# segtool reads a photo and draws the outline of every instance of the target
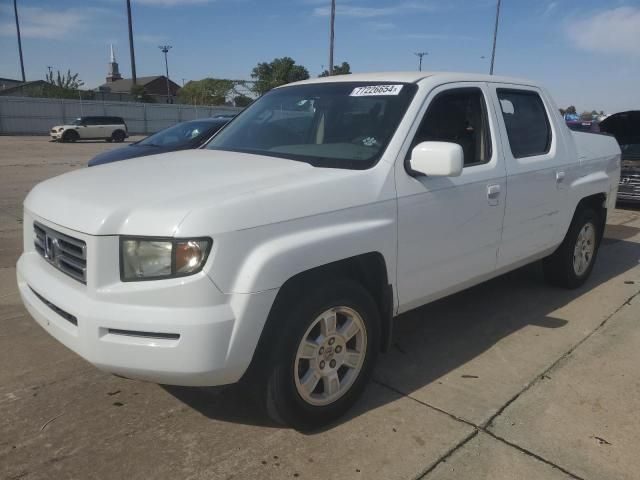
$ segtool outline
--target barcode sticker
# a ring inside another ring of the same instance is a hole
[[[350,94],[350,96],[369,96],[392,95],[398,95],[402,89],[403,85],[374,85],[368,86],[356,87]]]

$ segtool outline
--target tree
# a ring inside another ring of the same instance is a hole
[[[275,58],[271,63],[262,62],[257,64],[252,70],[251,77],[256,80],[251,90],[260,96],[276,87],[292,82],[308,79],[309,75],[308,71],[303,65],[296,65],[295,61],[289,57]]]
[[[83,81],[79,79],[79,75],[80,74],[76,73],[72,75],[70,69],[63,75],[58,69],[55,78],[52,70],[49,71],[46,76],[46,81],[50,84],[57,87],[67,90],[77,90],[84,85]]]
[[[247,106],[254,101],[253,100],[253,99],[246,95],[240,94],[233,98],[233,102],[236,107],[241,107],[243,108]]]
[[[342,64],[337,66],[334,66],[333,71],[333,75],[338,75],[351,74],[350,65],[348,62],[342,62]],[[329,74],[328,70],[324,70],[319,76],[320,77],[325,77],[329,76]]]
[[[569,114],[576,114],[577,112],[576,107],[572,105],[568,107],[567,106],[566,113]]]
[[[133,98],[137,101],[147,103],[154,103],[154,98],[147,94],[145,87],[142,85],[137,84],[131,86],[130,92]]]
[[[205,78],[201,80],[188,82],[185,86],[181,88],[178,94],[179,99],[184,103],[192,104],[219,105],[225,104],[227,97],[233,93],[236,82],[225,79]]]
[[[583,111],[580,115],[580,120],[585,121],[593,120],[592,119],[592,112],[587,111]]]

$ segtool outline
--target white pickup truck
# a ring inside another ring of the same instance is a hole
[[[547,280],[570,289],[583,284],[592,270],[608,212],[614,205],[620,172],[620,150],[613,136],[569,132],[546,90],[527,80],[468,74],[411,72],[350,75],[308,80],[272,90],[240,114],[203,149],[153,156],[71,172],[40,183],[24,201],[24,250],[16,270],[22,300],[35,320],[59,341],[101,369],[121,376],[166,384],[206,386],[246,381],[273,417],[298,428],[312,428],[334,420],[356,401],[370,376],[378,353],[389,344],[394,316],[534,261],[543,260]]]

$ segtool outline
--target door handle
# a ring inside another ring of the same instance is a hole
[[[492,184],[487,186],[487,198],[490,206],[491,205],[498,205],[500,193],[501,189],[499,184]]]
[[[557,183],[561,183],[564,181],[565,177],[565,172],[563,171],[557,171],[556,174],[556,181]]]

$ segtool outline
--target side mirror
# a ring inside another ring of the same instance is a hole
[[[411,154],[410,163],[411,169],[416,172],[429,176],[436,176],[455,177],[461,175],[464,163],[464,155],[462,147],[458,144],[446,142],[429,141],[420,143],[414,147]]]

